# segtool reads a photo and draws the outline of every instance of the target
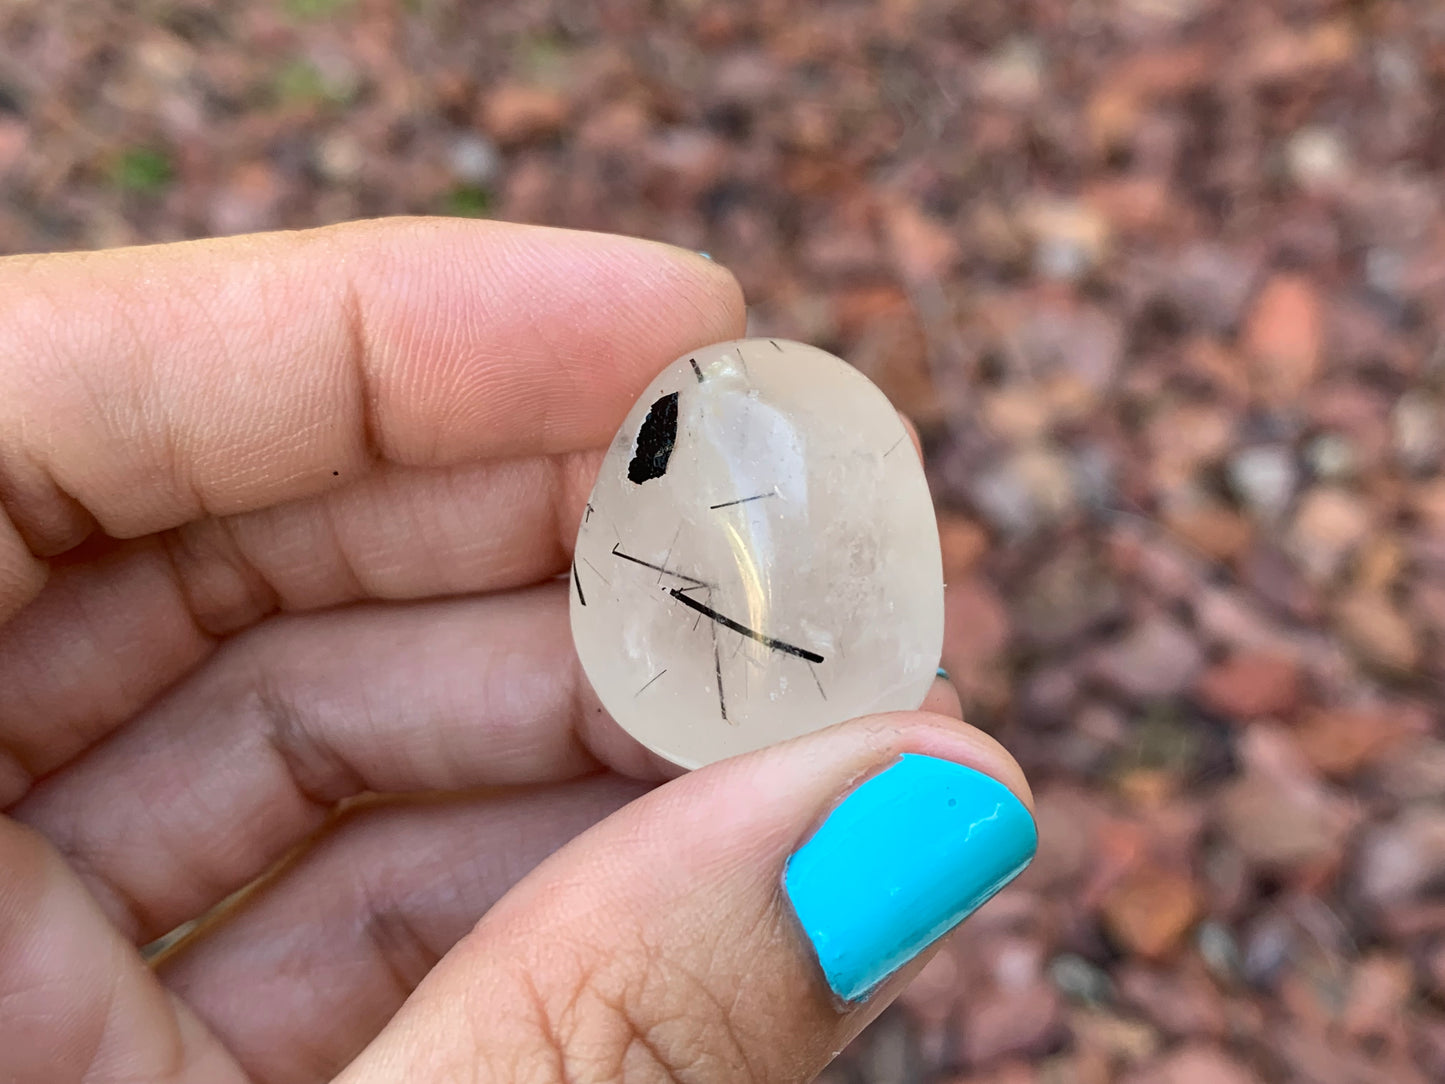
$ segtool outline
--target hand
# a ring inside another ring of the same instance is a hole
[[[577,670],[562,574],[601,453],[634,396],[663,365],[690,348],[743,334],[743,300],[729,274],[697,256],[646,242],[495,224],[422,219],[107,253],[0,259],[0,811],[0,1081],[31,1082],[417,1081],[793,1081],[811,1078],[921,965],[923,947],[1005,881],[1033,854],[1028,790],[1015,764],[994,742],[956,721],[957,700],[938,689],[929,712],[873,717],[676,778],[608,721]],[[137,948],[208,911],[270,869],[272,875],[152,967]]]

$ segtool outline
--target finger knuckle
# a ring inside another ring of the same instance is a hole
[[[48,568],[28,547],[6,502],[6,489],[0,476],[0,622],[4,622],[37,595],[47,579]]]

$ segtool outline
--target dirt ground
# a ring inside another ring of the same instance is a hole
[[[5,0],[0,6],[0,253],[108,246],[406,213],[478,215],[640,234],[708,251],[744,283],[756,333],[803,339],[839,353],[870,374],[921,427],[944,534],[950,620],[945,655],[974,720],[1016,752],[1039,794],[1042,847],[1034,868],[971,921],[890,1012],[827,1072],[831,1084],[1245,1084],[1445,1081],[1445,745],[1440,716],[1445,627],[1445,8],[1431,0],[970,0],[463,3],[444,0]]]

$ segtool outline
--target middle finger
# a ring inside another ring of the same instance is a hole
[[[0,751],[9,751],[31,778],[51,773],[150,702],[211,653],[220,637],[245,628],[273,611],[309,611],[365,599],[411,599],[512,588],[565,572],[580,517],[602,453],[598,451],[555,457],[482,462],[445,469],[383,468],[345,489],[261,511],[203,521],[133,544],[92,563],[59,569],[43,593],[0,631]],[[26,780],[9,784],[0,772],[0,809],[20,798]]]
[[[111,919],[136,943],[144,943],[204,911],[256,877],[322,825],[339,800],[364,792],[398,793],[559,781],[607,766],[643,778],[664,779],[668,770],[610,722],[582,677],[569,639],[566,586],[553,584],[509,594],[399,606],[371,606],[271,621],[235,641],[153,708],[77,762],[38,785],[13,814],[47,835],[87,881]]]

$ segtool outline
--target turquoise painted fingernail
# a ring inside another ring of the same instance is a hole
[[[1026,868],[1037,850],[1037,830],[1028,809],[1005,785],[982,773],[951,761],[907,753],[894,764],[863,783],[845,797],[813,836],[789,859],[784,878],[785,890],[834,992],[846,1001],[860,1000],[897,969],[968,916]]]

